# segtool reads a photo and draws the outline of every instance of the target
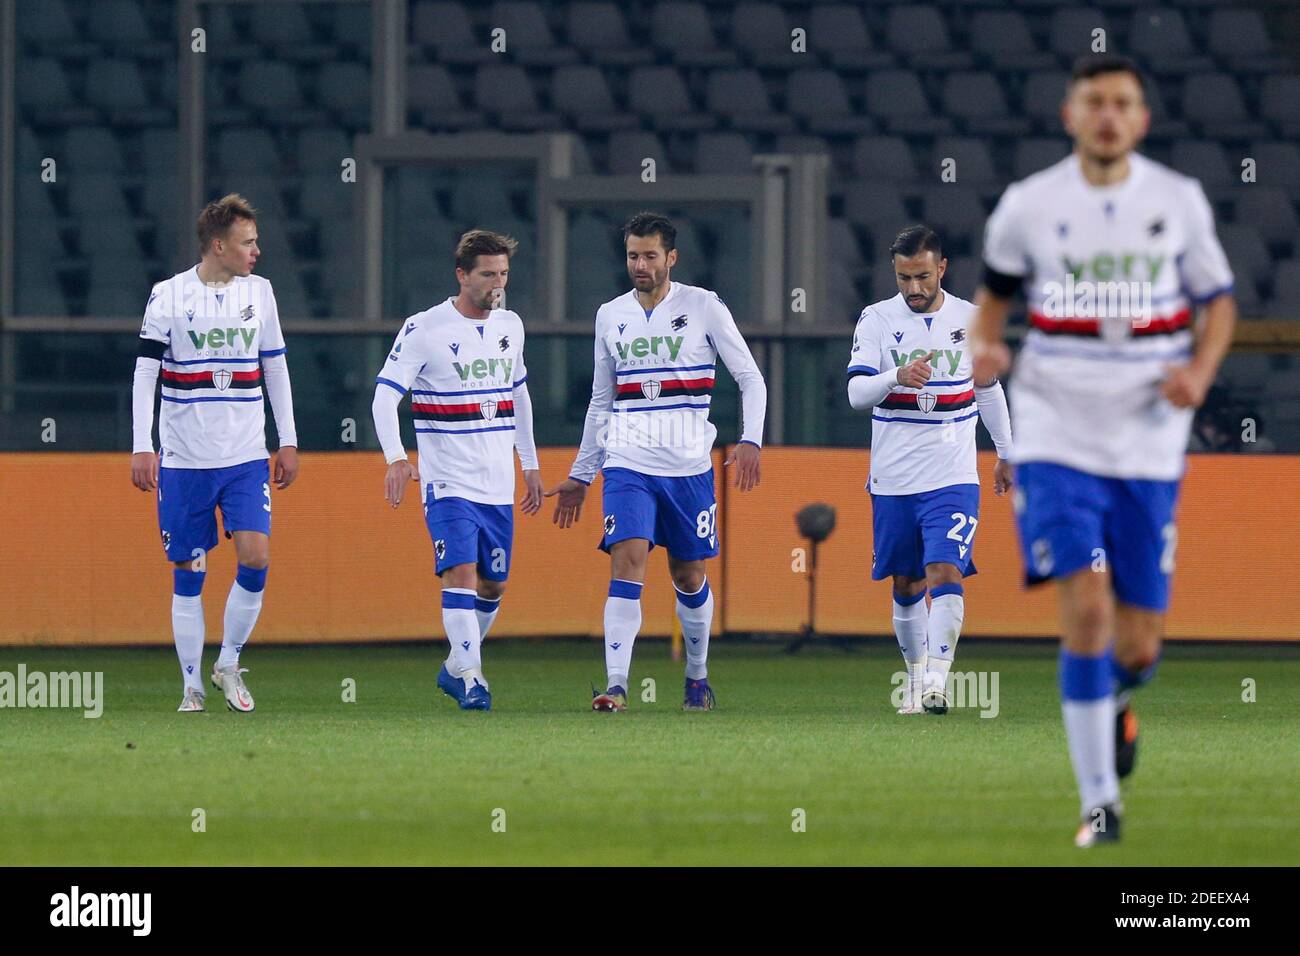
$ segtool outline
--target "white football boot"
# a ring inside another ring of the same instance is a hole
[[[918,664],[910,663],[907,666],[907,674],[908,680],[902,704],[897,710],[898,715],[909,715],[920,714],[924,712],[921,702],[925,663]]]
[[[201,712],[205,711],[205,696],[203,692],[195,688],[186,688],[183,699],[178,709],[178,712]]]
[[[925,712],[937,715],[947,714],[950,704],[946,688],[946,681],[940,681],[935,674],[927,672],[925,688],[920,698],[921,705]]]
[[[212,676],[212,684],[222,690],[225,696],[229,709],[236,712],[245,713],[254,711],[254,701],[241,675],[248,672],[248,668],[240,668],[235,666],[220,670],[214,669]]]

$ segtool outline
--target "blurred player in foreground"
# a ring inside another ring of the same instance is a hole
[[[535,514],[541,507],[542,485],[533,434],[533,419],[523,355],[524,329],[520,315],[503,307],[510,261],[517,244],[514,239],[484,230],[473,230],[462,235],[454,254],[459,294],[406,319],[379,374],[372,409],[377,434],[387,462],[384,497],[395,508],[401,503],[407,481],[421,482],[426,525],[433,541],[436,573],[442,580],[442,617],[451,652],[439,673],[436,684],[464,710],[490,710],[492,697],[482,670],[481,645],[496,617],[509,571],[513,536],[514,454],[517,449],[527,490],[520,506],[525,514]],[[410,389],[417,438],[419,470],[410,464],[399,433],[398,404]]]
[[[642,623],[640,599],[650,547],[665,546],[687,655],[684,710],[711,710],[716,702],[707,677],[707,657],[714,602],[705,574],[704,560],[718,555],[716,503],[711,453],[717,430],[708,418],[717,360],[720,356],[741,388],[743,434],[723,467],[735,466],[734,479],[739,490],[750,491],[760,480],[760,451],[766,407],[766,385],[727,307],[713,291],[669,281],[677,257],[675,228],[664,216],[641,212],[623,227],[627,267],[634,289],[600,307],[596,314],[593,386],[581,444],[569,477],[545,494],[558,497],[553,521],[566,529],[578,519],[588,486],[599,469],[603,474],[603,536],[600,547],[611,555],[611,579],[604,615],[607,690],[593,696],[593,711],[625,711],[633,645]]]
[[[1100,54],[1076,63],[1063,106],[1063,121],[1074,141],[1073,155],[1008,188],[988,222],[984,246],[986,271],[971,332],[976,380],[1005,372],[1011,359],[1002,335],[1012,295],[1023,286],[1031,321],[1010,387],[1015,433],[1016,509],[1028,584],[1056,579],[1062,636],[1059,671],[1063,716],[1083,814],[1074,842],[1082,848],[1120,839],[1120,780],[1134,768],[1138,727],[1129,701],[1130,691],[1150,679],[1158,661],[1177,537],[1174,513],[1194,409],[1201,404],[1231,343],[1236,313],[1232,275],[1215,232],[1213,214],[1200,183],[1133,152],[1150,126],[1142,79],[1132,61]],[[1202,310],[1199,334],[1192,333],[1196,309]]]
[[[214,509],[220,508],[226,536],[234,539],[238,569],[225,607],[223,639],[212,677],[233,712],[252,712],[255,704],[243,678],[240,655],[260,614],[268,568],[271,507],[269,456],[265,441],[264,397],[270,398],[280,441],[274,473],[277,489],[286,489],[298,474],[297,442],[285,344],[271,283],[251,274],[259,257],[256,212],[242,196],[231,194],[206,206],[197,222],[201,263],[154,286],[146,307],[134,375],[132,482],[143,491],[157,490],[162,543],[168,559],[174,563],[173,631],[184,684],[181,713],[205,710],[201,665],[205,627],[201,599],[207,555],[219,542]],[[153,395],[161,371],[162,384],[159,424],[161,450],[153,453]]]
[[[946,713],[949,705],[946,685],[964,618],[963,577],[974,573],[973,540],[979,520],[979,482],[975,444],[977,415],[984,423],[997,449],[993,489],[1000,496],[1010,487],[1011,428],[1005,395],[995,375],[973,378],[966,329],[975,307],[941,288],[946,266],[939,237],[926,226],[911,226],[900,233],[889,249],[900,294],[864,308],[856,328],[847,372],[849,402],[855,410],[873,410],[869,483],[873,522],[873,580],[893,576],[893,624],[907,668],[908,682],[898,714]]]

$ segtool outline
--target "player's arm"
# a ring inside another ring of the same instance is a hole
[[[1020,190],[1013,185],[1004,194],[986,224],[984,247],[985,268],[984,277],[975,299],[976,312],[969,329],[972,354],[972,370],[975,383],[989,382],[1007,371],[1011,363],[1010,351],[1005,342],[1005,328],[1013,297],[1021,286],[1028,271],[1028,253],[1023,236]]]
[[[710,313],[710,335],[718,355],[737,383],[741,396],[742,433],[723,464],[725,468],[735,463],[734,485],[741,491],[749,491],[758,484],[761,478],[760,455],[766,414],[767,392],[765,381],[728,308],[715,294]]]
[[[259,358],[266,390],[271,405],[279,439],[279,450],[276,457],[273,479],[278,489],[284,490],[296,479],[299,469],[296,429],[290,379],[286,356],[286,347],[273,291],[268,283],[266,290],[268,317],[263,329],[263,340],[259,347]]]
[[[993,441],[996,449],[997,459],[994,470],[994,491],[999,496],[1011,487],[1012,477],[1009,461],[1012,443],[1011,423],[1005,392],[1000,382],[995,377],[991,382],[987,380],[975,380],[975,392],[978,415]]]
[[[910,365],[879,371],[883,356],[879,346],[877,318],[869,306],[860,315],[854,334],[846,375],[848,399],[851,407],[856,410],[866,410],[877,406],[896,386],[904,384],[900,377]],[[925,375],[928,379],[928,365]]]
[[[581,444],[568,478],[561,482],[545,493],[545,497],[558,496],[552,522],[565,529],[579,519],[587,488],[604,461],[607,430],[615,394],[616,368],[614,358],[605,347],[600,333],[602,325],[597,321],[594,348],[594,360],[592,394],[585,419]]]
[[[527,385],[527,372],[523,357],[523,331],[521,326],[519,334],[519,366],[512,384],[512,391],[516,425],[515,436],[515,448],[519,458],[525,484],[525,495],[521,503],[521,511],[531,516],[540,510],[543,494],[543,489],[533,427],[534,419],[531,399]]]
[[[401,503],[407,482],[418,479],[418,472],[410,462],[401,439],[398,407],[425,363],[424,330],[407,320],[392,346],[388,359],[377,377],[372,412],[376,433],[388,466],[385,478],[385,499],[395,508]]]
[[[161,361],[169,346],[170,330],[162,298],[167,295],[170,286],[160,285],[153,290],[146,308],[139,339],[139,347],[133,376],[132,399],[133,449],[131,475],[133,484],[142,491],[151,491],[157,488],[159,462],[153,446],[154,398],[161,367]]]
[[[1194,354],[1187,364],[1168,368],[1161,390],[1166,399],[1178,407],[1200,407],[1231,346],[1237,313],[1233,291],[1233,275],[1215,231],[1212,211],[1201,187],[1196,183],[1189,198],[1190,242],[1179,264],[1182,281],[1202,311]]]

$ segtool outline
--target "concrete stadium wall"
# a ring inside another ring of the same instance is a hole
[[[171,574],[158,538],[155,499],[131,487],[126,454],[19,453],[0,455],[0,644],[170,644]],[[272,556],[266,603],[255,637],[259,643],[441,638],[438,585],[414,482],[396,512],[383,502],[383,463],[377,452],[306,453],[298,481],[287,492],[274,492]],[[870,582],[870,506],[863,487],[869,458],[862,450],[774,447],[763,451],[763,484],[748,496],[718,485],[722,557],[709,563],[708,573],[717,597],[716,631],[796,632],[806,613],[808,575],[800,572],[794,513],[808,502],[823,501],[837,508],[838,527],[819,552],[816,624],[821,634],[891,634],[889,582]],[[1300,457],[1294,456],[1193,456],[1179,509],[1180,535],[1168,635],[1174,638],[1300,640],[1300,596],[1269,573],[1300,566]],[[563,532],[550,523],[551,501],[533,518],[517,515],[511,579],[493,636],[600,635],[609,561],[598,550],[600,481],[595,482],[579,526]],[[1056,631],[1052,589],[1024,590],[1009,499],[991,493],[992,457],[980,455],[985,488],[974,552],[980,573],[967,581],[966,636],[1052,636]],[[209,643],[219,639],[223,606],[234,572],[233,544],[224,539],[210,556],[204,602]],[[644,596],[645,635],[665,636],[672,626],[673,600],[663,552],[654,550]],[[540,452],[544,479],[549,486],[566,474],[575,450],[552,447]],[[715,471],[721,480],[721,453],[714,452]]]

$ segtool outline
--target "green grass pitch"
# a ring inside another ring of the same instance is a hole
[[[1300,781],[1296,728],[1300,710],[1300,647],[1170,646],[1156,681],[1137,698],[1143,739],[1136,772],[1125,785],[1125,840],[1118,846],[1079,852],[1070,844],[1078,807],[1060,719],[1054,645],[964,641],[954,670],[999,672],[999,714],[991,720],[970,709],[900,718],[889,704],[890,678],[902,666],[896,648],[880,639],[845,650],[819,644],[787,656],[782,645],[715,640],[710,672],[720,705],[713,713],[682,713],[682,671],[661,640],[639,644],[628,714],[591,714],[590,685],[604,676],[601,646],[589,641],[489,642],[484,655],[495,698],[492,713],[463,713],[433,687],[442,646],[250,647],[243,657],[258,710],[234,715],[209,684],[207,714],[176,714],[181,687],[171,649],[0,649],[0,669],[104,671],[105,707],[99,720],[68,710],[0,710],[0,864],[106,865],[373,864],[506,865],[518,864],[1181,865],[1295,864],[1300,832],[1293,806]],[[656,679],[657,703],[642,703],[638,687],[646,676]],[[356,680],[356,702],[342,701],[344,679]],[[1247,677],[1256,682],[1256,703],[1241,700]],[[205,811],[206,832],[191,828],[195,808]],[[794,832],[795,809],[805,811],[806,831]]]

